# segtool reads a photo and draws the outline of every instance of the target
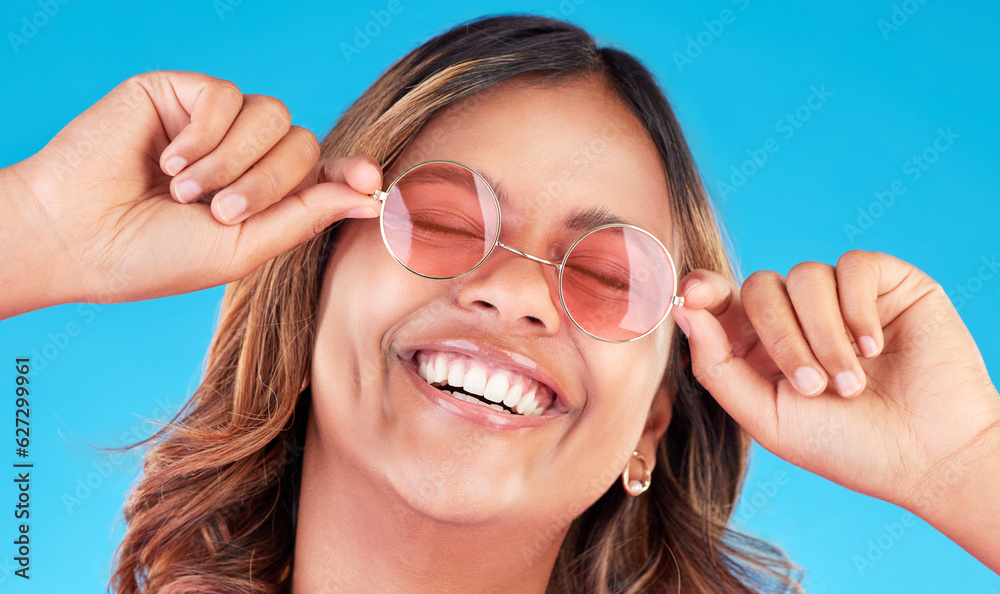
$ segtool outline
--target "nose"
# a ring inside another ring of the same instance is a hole
[[[550,264],[544,260],[528,257],[522,253],[500,244],[481,266],[469,274],[459,293],[459,302],[462,307],[496,318],[505,330],[532,336],[550,336],[558,333],[561,327],[561,310],[555,273],[546,270]]]

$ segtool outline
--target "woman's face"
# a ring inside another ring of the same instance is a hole
[[[664,393],[651,417],[651,406],[661,387],[673,324],[667,321],[650,336],[630,343],[606,343],[587,335],[572,323],[559,303],[556,270],[499,248],[474,272],[453,280],[427,280],[405,270],[384,249],[377,219],[345,221],[325,274],[312,372],[313,401],[308,443],[326,462],[422,515],[451,522],[526,522],[543,530],[559,532],[609,488],[638,444],[646,444],[647,459],[669,419],[670,395]],[[651,139],[631,112],[599,81],[580,79],[565,83],[529,86],[522,80],[509,81],[460,102],[429,121],[386,179],[423,160],[444,159],[466,164],[498,184],[506,198],[500,242],[556,262],[582,233],[566,222],[600,211],[649,230],[672,250],[672,226],[664,170]],[[459,400],[429,385],[418,374],[418,360],[482,367],[487,379],[498,373],[526,387],[540,385],[538,399],[555,394],[540,416],[509,414]]]

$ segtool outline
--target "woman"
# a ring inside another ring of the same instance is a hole
[[[203,383],[173,425],[158,436],[125,513],[129,525],[114,584],[119,591],[676,591],[778,590],[792,585],[792,567],[773,548],[724,530],[740,487],[749,435],[777,455],[859,492],[890,501],[918,513],[996,571],[1000,564],[990,542],[1000,401],[974,344],[940,287],[913,267],[886,255],[851,252],[834,267],[804,262],[787,276],[760,272],[736,289],[706,199],[675,119],[647,72],[622,52],[596,49],[584,32],[554,20],[507,17],[461,26],[423,45],[394,66],[349,110],[320,147],[271,99],[242,95],[228,83],[189,73],[152,74],[128,81],[69,126],[37,156],[2,172],[17,230],[58,230],[44,257],[61,273],[45,284],[8,267],[3,275],[25,289],[1,304],[5,316],[65,301],[146,299],[231,281]],[[459,162],[484,175],[500,199],[502,246],[473,270],[449,280],[422,279],[399,264],[421,267],[384,246],[371,194],[409,168],[432,159]],[[606,322],[583,319],[551,268],[584,232],[611,220],[637,224],[667,246],[680,277],[672,319],[620,341]],[[536,387],[538,415],[494,411],[429,386],[427,363],[442,358]],[[83,138],[106,147],[77,166],[62,159]]]

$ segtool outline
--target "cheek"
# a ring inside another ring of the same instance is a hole
[[[421,279],[403,269],[385,250],[376,221],[347,221],[342,225],[325,271],[317,317],[311,374],[312,402],[310,416],[315,427],[319,450],[328,458],[342,460],[350,466],[367,469],[372,475],[380,472],[374,461],[389,459],[388,445],[371,437],[392,432],[395,415],[392,400],[387,398],[389,349],[388,340],[398,327],[426,307],[429,299],[428,286],[421,286]]]
[[[365,338],[376,339],[409,312],[420,305],[421,292],[427,292],[416,276],[409,273],[391,258],[383,244],[376,220],[346,221],[342,226],[325,272],[318,319],[318,333],[334,332],[351,341]]]
[[[421,280],[408,273],[388,255],[382,243],[377,221],[347,221],[342,225],[325,271],[317,320],[313,367],[314,388],[322,388],[322,393],[313,396],[330,396],[330,392],[357,394],[366,386],[384,379],[385,362],[384,341],[393,329],[420,304],[420,288],[413,280]]]
[[[604,343],[587,359],[596,362],[589,366],[591,370],[592,398],[585,410],[586,414],[612,421],[632,439],[636,439],[644,426],[654,397],[662,383],[670,347],[670,333],[663,330],[658,330],[653,334],[636,342],[613,344]]]
[[[602,345],[588,356],[590,373],[588,400],[574,426],[568,433],[561,449],[560,476],[553,484],[574,485],[566,492],[575,493],[574,501],[569,508],[579,513],[594,502],[609,488],[613,488],[636,446],[646,426],[652,402],[661,384],[669,348],[669,333],[658,333],[635,343]]]

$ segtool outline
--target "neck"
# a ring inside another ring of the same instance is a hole
[[[505,593],[509,592],[544,593],[568,525],[553,534],[508,520],[479,524],[457,524],[432,518],[410,507],[395,491],[375,482],[361,469],[327,455],[311,418],[308,425],[299,500],[294,559],[293,588],[294,593],[337,591],[429,593],[460,592]]]

